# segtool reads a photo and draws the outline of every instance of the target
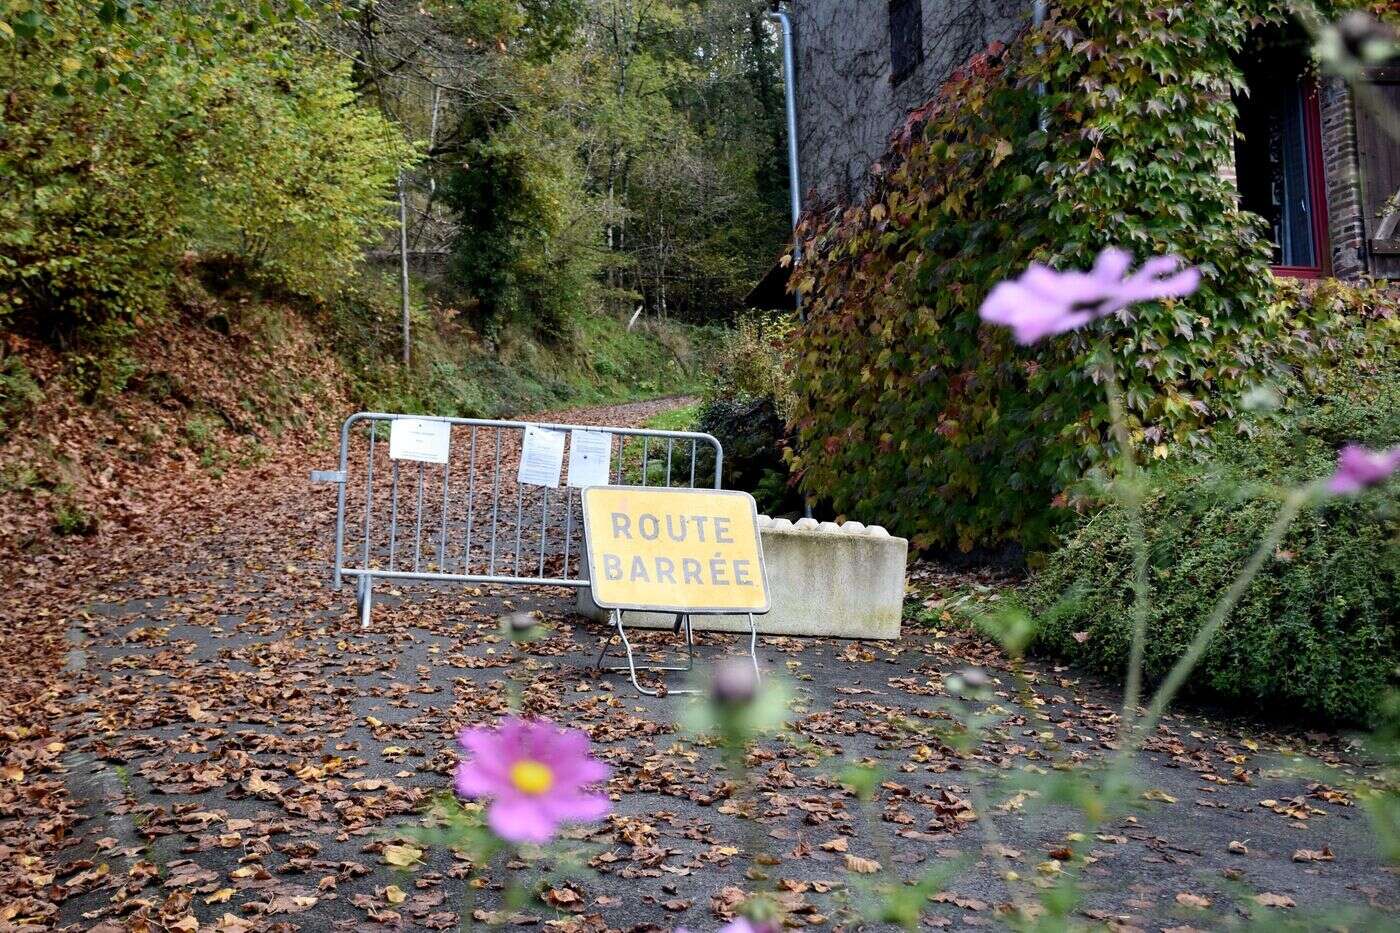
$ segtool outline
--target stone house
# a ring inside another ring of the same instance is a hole
[[[1221,169],[1235,179],[1244,207],[1262,215],[1273,231],[1276,272],[1290,276],[1400,277],[1400,232],[1382,221],[1384,208],[1400,189],[1400,146],[1371,107],[1359,106],[1352,89],[1339,78],[1315,75],[1303,36],[1278,32],[1255,35],[1240,62],[1251,93],[1239,97],[1240,123],[1235,164]],[[886,151],[891,133],[911,110],[927,101],[958,66],[994,42],[1010,40],[1035,15],[1033,0],[790,0],[787,6],[794,25],[799,165],[807,202],[853,199],[862,195],[870,166]],[[1400,112],[1400,66],[1369,71],[1366,96]],[[757,306],[779,306],[786,270],[774,269],[750,297]]]

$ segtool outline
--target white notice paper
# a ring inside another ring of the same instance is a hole
[[[523,438],[518,477],[519,483],[548,487],[559,487],[566,437],[564,433],[531,425],[526,427]]]
[[[570,445],[568,469],[568,486],[578,488],[609,485],[609,477],[612,435],[605,432],[574,430],[570,432]]]
[[[451,422],[412,418],[402,418],[391,421],[389,453],[391,459],[416,461],[437,464],[447,464],[449,454],[451,427]]]

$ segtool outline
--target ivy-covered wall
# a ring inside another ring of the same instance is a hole
[[[1188,6],[1156,0],[1065,0],[1042,29],[973,60],[896,133],[893,148],[875,165],[872,194],[862,203],[807,217],[803,230],[806,259],[793,278],[809,312],[797,374],[799,451],[792,464],[805,491],[862,520],[882,522],[920,545],[1045,545],[1076,484],[1112,454],[1099,380],[1109,359],[1123,380],[1132,438],[1150,458],[1209,447],[1212,430],[1258,387],[1284,386],[1340,343],[1346,331],[1335,305],[1299,307],[1277,299],[1261,223],[1238,207],[1234,188],[1219,170],[1232,159],[1236,113],[1232,98],[1243,80],[1233,60],[1251,27],[1282,12],[1273,3],[1199,0]],[[1175,253],[1203,270],[1203,286],[1190,300],[1145,305],[1029,352],[979,321],[976,308],[991,287],[1034,261],[1081,268],[1109,243],[1143,256]]]
[[[878,10],[840,0],[802,0],[791,5],[797,34],[799,158],[806,196],[814,204],[855,200],[870,193],[870,171],[886,152],[890,133],[910,111],[922,106],[961,63],[997,42],[1009,42],[1032,22],[1031,0],[901,0],[900,6],[918,6],[920,61],[907,75],[893,74],[895,16],[882,3]],[[1363,179],[1358,159],[1358,119],[1365,128],[1372,116],[1364,105],[1360,113],[1346,80],[1322,74],[1318,81],[1323,188],[1318,200],[1327,213],[1324,273],[1344,278],[1389,274],[1391,269],[1367,251],[1367,230],[1377,226],[1362,198]],[[1365,184],[1389,191],[1400,184],[1400,177],[1366,178]],[[1199,16],[1194,6],[1163,4],[1162,10],[1181,10],[1171,16]],[[1245,11],[1265,6],[1259,0],[1239,0],[1233,5]],[[1386,4],[1360,0],[1354,4],[1379,12]],[[1235,165],[1228,156],[1221,172],[1233,178]],[[1295,22],[1291,31],[1297,40],[1306,42],[1304,30]]]

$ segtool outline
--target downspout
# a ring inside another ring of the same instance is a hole
[[[796,78],[793,31],[790,15],[778,6],[778,0],[774,0],[773,7],[767,17],[781,26],[783,46],[785,98],[788,145],[790,200],[793,232],[793,265],[801,261],[802,249],[800,240],[796,234],[802,211],[797,122],[796,89]],[[805,322],[805,313],[800,292],[794,291],[794,298],[800,321]],[[804,495],[804,517],[812,519],[813,511],[810,499]]]
[[[1047,17],[1047,0],[1035,0],[1033,7],[1033,25],[1038,31],[1044,24]],[[1039,114],[1039,127],[1042,132],[1048,130],[1048,115],[1043,105]],[[1046,92],[1046,85],[1042,82],[1037,85],[1037,94],[1043,98]],[[1035,50],[1038,56],[1043,55],[1045,46],[1038,44]]]
[[[777,7],[775,2],[774,8],[767,14],[768,18],[781,26],[783,45],[784,75],[790,190],[790,200],[793,230],[796,231],[802,213],[797,124],[797,112],[795,88],[796,82],[793,30],[790,14]],[[793,246],[794,264],[802,260],[801,242],[794,236]],[[802,304],[801,295],[796,294],[796,301],[799,318],[805,320]]]

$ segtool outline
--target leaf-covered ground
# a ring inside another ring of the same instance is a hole
[[[1364,773],[1335,736],[1267,732],[1169,716],[1137,768],[1146,791],[1138,814],[1073,840],[1074,817],[1025,794],[979,804],[972,789],[1014,772],[1085,766],[1108,755],[1116,729],[1116,693],[1062,668],[1032,667],[1033,697],[1014,697],[1004,658],[963,632],[910,627],[898,644],[763,638],[764,668],[790,677],[798,696],[787,736],[762,743],[749,759],[757,785],[747,793],[720,766],[717,752],[686,738],[673,723],[680,698],[639,698],[624,680],[591,670],[603,629],[573,614],[569,590],[397,587],[377,601],[372,629],[359,630],[349,589],[332,591],[327,567],[335,495],[306,485],[305,470],[330,462],[325,451],[277,459],[180,499],[178,488],[137,527],[10,567],[4,611],[5,708],[0,713],[0,930],[27,924],[108,930],[451,929],[465,907],[482,918],[571,929],[711,929],[732,915],[747,891],[776,890],[793,925],[850,926],[850,904],[878,866],[911,878],[938,864],[966,858],[966,868],[927,904],[924,925],[958,929],[994,926],[1010,895],[1001,875],[1014,870],[1030,891],[1081,858],[1087,894],[1081,919],[1144,929],[1212,927],[1262,903],[1292,915],[1334,904],[1397,906],[1396,878],[1378,860],[1361,811],[1340,788]],[[596,875],[545,881],[545,907],[502,913],[500,888],[543,876],[533,859],[489,866],[466,907],[464,861],[396,837],[450,781],[456,729],[505,712],[508,676],[522,684],[526,710],[586,729],[613,770],[614,817],[569,835]],[[992,671],[1006,719],[971,755],[959,755],[934,737],[945,676],[972,664]],[[498,636],[498,616],[513,609],[538,609],[553,633],[520,653]],[[866,810],[834,777],[846,766],[865,759],[886,772],[874,805]],[[593,423],[642,423],[661,407],[651,403],[574,414]],[[913,578],[934,604],[969,579],[924,567]],[[739,648],[729,636],[701,635],[702,659]],[[672,651],[670,634],[640,636],[649,651]]]

